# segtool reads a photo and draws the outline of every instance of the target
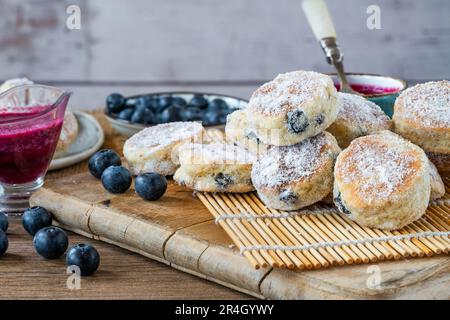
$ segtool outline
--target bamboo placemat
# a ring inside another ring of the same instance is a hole
[[[255,192],[242,194],[220,193],[215,194],[199,192],[197,196],[215,217],[217,223],[221,226],[255,269],[268,266],[282,268],[315,269],[388,260],[396,260],[413,257],[425,257],[440,254],[448,254],[450,250],[450,180],[448,176],[444,181],[446,188],[446,194],[442,199],[432,202],[423,217],[400,230],[394,231],[386,231],[364,227],[352,221],[338,211],[335,207],[320,203],[299,211],[285,212],[269,209],[264,205]],[[212,139],[223,140],[223,134],[217,130],[210,131],[209,135]]]

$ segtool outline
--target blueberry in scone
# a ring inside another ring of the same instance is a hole
[[[318,134],[323,131],[333,123],[336,118],[339,108],[338,94],[330,77],[319,73],[303,71],[295,71],[278,75],[275,79],[262,85],[251,96],[247,109],[249,126],[264,143],[270,145],[282,146],[293,145]]]
[[[195,190],[209,192],[248,192],[254,190],[251,181],[251,169],[255,158],[251,153],[244,149],[234,145],[222,143],[201,144],[195,143],[189,143],[181,146],[178,150],[178,158],[180,166],[175,173],[174,180],[178,183]]]

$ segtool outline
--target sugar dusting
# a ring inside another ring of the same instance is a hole
[[[395,192],[400,186],[404,184],[407,178],[415,175],[414,166],[418,159],[411,152],[411,144],[399,137],[393,135],[374,135],[356,139],[351,144],[347,149],[343,151],[338,159],[336,169],[344,184],[350,184],[354,186],[360,198],[370,202],[374,200],[385,200]]]
[[[278,75],[275,79],[262,85],[253,94],[248,105],[249,110],[253,109],[266,114],[277,114],[289,111],[295,108],[301,108],[302,104],[313,100],[318,96],[327,98],[327,88],[334,88],[331,78],[329,76],[314,72],[306,71],[295,71]]]
[[[291,146],[273,147],[264,155],[258,159],[253,168],[252,181],[257,186],[266,186],[271,188],[280,187],[291,182],[301,180],[315,173],[318,168],[330,157],[324,150],[330,143],[325,133],[321,133],[309,139],[305,140],[298,144]]]
[[[337,119],[346,121],[363,128],[370,132],[372,130],[388,129],[390,126],[390,119],[382,110],[378,105],[362,97],[357,95],[339,92],[340,108]]]
[[[231,144],[221,143],[202,144],[194,143],[189,143],[181,146],[178,152],[179,152],[180,164],[206,164],[204,163],[213,164],[252,164],[256,161],[255,156],[245,149]]]
[[[161,147],[167,146],[175,142],[192,138],[198,135],[202,132],[203,128],[201,124],[194,122],[170,122],[172,123],[161,124],[144,129],[131,137],[126,143],[128,148],[135,149],[139,149],[145,147],[152,148],[160,146]]]
[[[450,128],[450,81],[446,80],[434,81],[417,85],[404,91],[400,96],[403,100],[403,104],[404,112],[403,117],[412,118],[419,118],[421,122],[424,126],[439,128]]]

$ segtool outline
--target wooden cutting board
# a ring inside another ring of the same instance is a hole
[[[366,298],[450,298],[450,257],[446,255],[430,258],[406,260],[380,263],[376,265],[358,265],[311,271],[297,271],[274,269],[263,269],[255,270],[233,245],[228,236],[214,222],[211,215],[190,190],[179,186],[170,181],[167,193],[162,199],[154,202],[147,202],[138,197],[132,189],[122,195],[113,195],[104,190],[99,181],[85,172],[49,180],[44,188],[35,193],[31,200],[31,205],[41,205],[52,211],[58,223],[65,228],[89,237],[105,241],[162,262],[181,270],[261,298],[285,299]],[[378,278],[382,281],[378,288],[369,288],[367,284]]]
[[[449,255],[379,263],[375,265],[351,265],[320,270],[296,271],[269,268],[255,270],[239,252],[225,232],[214,223],[213,217],[191,190],[176,185],[170,180],[167,193],[159,201],[147,202],[138,197],[132,189],[124,194],[114,195],[104,190],[99,181],[88,174],[86,162],[73,167],[49,174],[44,188],[35,193],[31,199],[31,205],[41,205],[52,211],[58,224],[67,229],[86,236],[110,243],[162,262],[172,267],[212,281],[259,298],[282,299],[369,299],[377,298],[392,299],[408,298],[441,299],[450,299],[450,259]],[[105,147],[121,150],[123,139],[113,134],[101,116],[97,113],[97,117],[104,127],[106,136]],[[372,286],[379,279],[379,286]]]

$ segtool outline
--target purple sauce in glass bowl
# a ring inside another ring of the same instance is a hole
[[[0,94],[0,212],[17,213],[22,211],[28,207],[28,199],[31,193],[43,185],[45,175],[54,153],[59,138],[70,93],[57,88],[39,85],[25,85],[10,89]]]

